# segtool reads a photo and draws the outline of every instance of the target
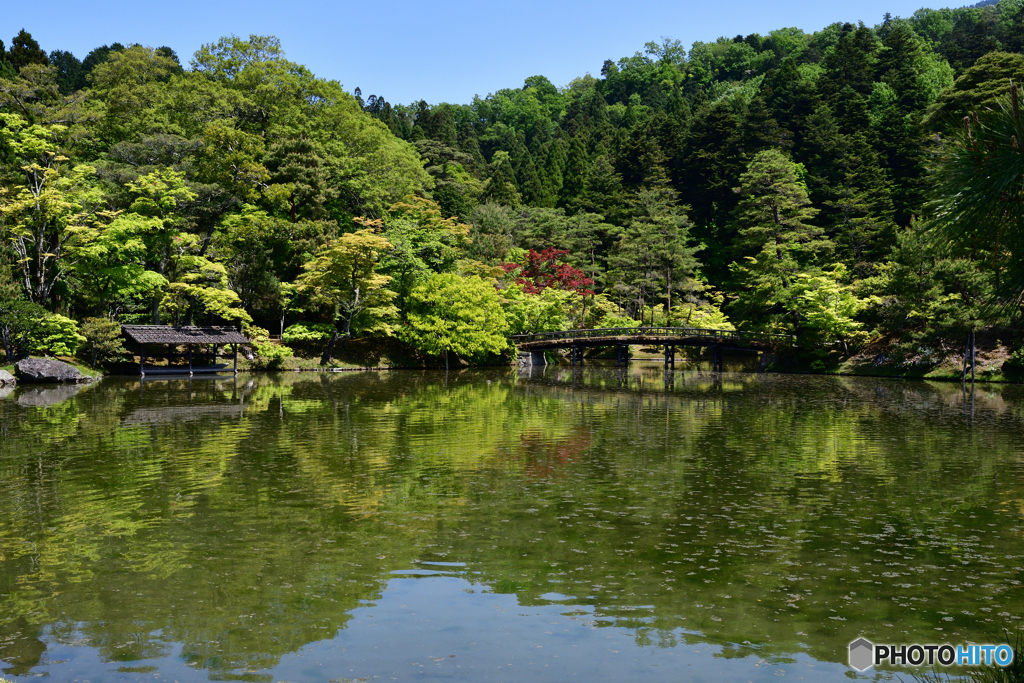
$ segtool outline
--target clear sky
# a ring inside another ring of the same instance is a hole
[[[280,38],[289,59],[306,65],[319,76],[340,81],[348,91],[360,86],[364,96],[377,93],[393,103],[409,103],[421,99],[462,103],[504,87],[519,87],[527,76],[543,74],[559,87],[588,72],[597,75],[605,58],[615,60],[643,49],[644,43],[664,37],[679,39],[688,47],[693,42],[788,27],[814,31],[836,21],[879,23],[885,12],[907,17],[920,7],[921,0],[862,0],[858,2],[831,2],[827,0],[790,0],[782,3],[753,0],[656,0],[627,2],[602,0],[542,0],[454,2],[445,0],[371,0],[332,2],[325,0],[179,0],[175,2],[52,1],[42,4],[4,0],[0,21],[0,37],[6,42],[24,26],[46,50],[65,49],[82,58],[95,46],[117,42],[172,47],[185,64],[197,47],[225,35],[271,34]],[[940,0],[929,6],[949,6]]]

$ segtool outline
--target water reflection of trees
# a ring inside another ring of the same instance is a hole
[[[836,661],[854,632],[977,635],[1001,617],[1024,613],[1014,558],[1020,539],[1019,450],[1019,392],[1015,386],[985,391],[967,429],[955,386],[853,379],[768,376],[681,376],[667,393],[653,378],[625,383],[599,372],[531,379],[497,372],[259,376],[244,388],[212,382],[199,389],[105,382],[55,405],[28,407],[8,399],[0,402],[0,492],[10,504],[0,513],[0,611],[20,634],[48,626],[50,638],[85,638],[110,661],[133,661],[184,643],[184,657],[217,675],[259,669],[310,642],[333,636],[361,600],[377,598],[390,571],[420,560],[458,559],[493,586],[531,604],[553,590],[595,607],[594,623],[634,627],[639,643],[674,644],[681,637],[698,638],[776,654],[806,649],[821,659]]]

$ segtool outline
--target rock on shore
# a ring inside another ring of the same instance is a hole
[[[29,358],[18,361],[15,365],[15,370],[18,380],[28,383],[74,383],[87,381],[91,378],[84,375],[76,368],[64,362],[48,359]]]
[[[16,381],[15,377],[5,370],[0,369],[0,387],[14,385]]]

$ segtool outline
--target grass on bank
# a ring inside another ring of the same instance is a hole
[[[996,666],[986,666],[981,669],[971,670],[953,675],[947,672],[935,670],[913,675],[913,680],[919,683],[952,683],[964,681],[966,683],[1024,683],[1024,631],[1018,630],[1012,632],[1004,628],[1001,633],[992,638],[987,642],[994,643],[1002,642],[1009,644],[1013,650],[1013,659],[1009,666],[1004,667]]]

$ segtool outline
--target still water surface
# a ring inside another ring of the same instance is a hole
[[[847,681],[846,643],[862,635],[877,642],[993,642],[999,627],[1024,624],[1024,387],[992,385],[965,396],[958,385],[852,378],[675,372],[667,382],[660,368],[635,366],[626,371],[611,368],[473,371],[258,375],[225,380],[131,381],[113,378],[82,389],[21,387],[0,395],[0,672],[15,680],[100,681],[599,680],[654,681]]]

